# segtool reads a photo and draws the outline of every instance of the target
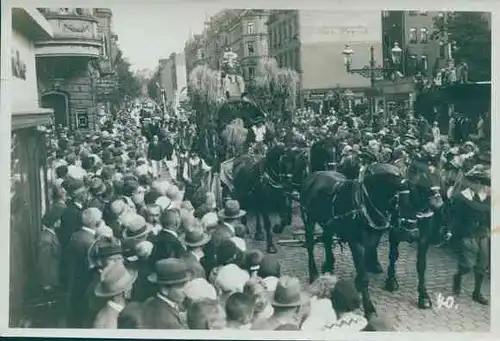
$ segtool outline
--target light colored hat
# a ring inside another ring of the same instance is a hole
[[[270,292],[274,292],[276,289],[277,285],[280,279],[274,276],[269,276],[263,279],[263,284],[264,282],[267,291]]]
[[[180,239],[183,244],[188,247],[194,247],[194,248],[203,246],[207,244],[211,239],[211,235],[207,234],[195,219],[192,225],[187,228],[184,236]]]
[[[137,278],[137,272],[133,271],[127,270],[122,262],[114,262],[106,267],[103,271],[101,275],[101,279],[95,288],[95,295],[98,297],[112,297],[120,294],[126,291],[131,289],[133,284]]]
[[[205,230],[207,231],[217,226],[219,222],[219,219],[216,213],[214,212],[210,212],[206,214],[201,218],[201,222]]]
[[[135,252],[139,258],[146,258],[150,256],[153,250],[154,246],[150,241],[144,240],[135,245]]]
[[[159,205],[160,206],[162,210],[168,209],[171,205],[172,204],[172,200],[166,196],[160,196],[160,197],[156,199],[155,204]]]
[[[295,277],[286,276],[282,276],[279,280],[274,292],[274,296],[271,302],[272,305],[276,307],[297,307],[302,305],[306,300],[306,295],[302,292],[299,280]]]
[[[68,166],[68,171],[67,176],[70,178],[78,180],[83,180],[87,173],[84,169],[78,166],[77,166],[72,165]]]
[[[243,292],[244,286],[246,282],[251,278],[248,272],[243,270],[234,264],[229,264],[220,268],[217,274],[215,281],[215,285],[225,292]]]
[[[246,241],[239,237],[233,237],[229,239],[236,245],[236,247],[239,249],[243,252],[245,252],[247,248],[246,247]]]
[[[185,287],[185,292],[187,297],[192,301],[197,301],[205,299],[213,300],[217,300],[217,294],[214,286],[208,282],[203,278],[197,278],[190,281]]]
[[[122,235],[123,240],[140,239],[148,235],[151,230],[145,219],[140,215],[133,213],[131,213],[126,215],[122,221],[122,223],[125,228],[123,232],[123,237]]]
[[[128,205],[122,200],[116,200],[111,203],[111,209],[112,213],[119,217],[125,214],[128,210]]]
[[[97,226],[99,222],[102,218],[102,212],[98,209],[94,207],[89,207],[91,208],[85,209],[82,213],[82,222],[83,226],[88,227],[97,227]]]
[[[113,230],[108,226],[104,224],[103,224],[97,228],[96,231],[96,236],[98,237],[100,236],[113,237]]]

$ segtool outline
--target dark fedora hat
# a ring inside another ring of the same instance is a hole
[[[240,205],[238,201],[236,200],[227,200],[224,205],[224,209],[219,211],[218,215],[223,219],[237,219],[242,217],[246,215],[246,211],[241,209],[240,210]]]
[[[94,195],[101,195],[105,193],[107,189],[106,185],[105,184],[100,177],[95,177],[91,179],[90,184],[90,192]]]
[[[282,276],[279,280],[274,295],[271,302],[273,306],[278,307],[297,307],[302,305],[306,301],[304,293],[302,292],[299,280],[295,277],[286,276]]]
[[[147,277],[149,281],[154,284],[169,285],[174,285],[179,284],[186,283],[190,278],[187,265],[184,260],[173,258],[163,259],[156,262],[154,266],[155,272]]]
[[[85,186],[85,184],[83,180],[75,179],[68,179],[66,180],[65,181],[66,185],[65,188],[71,196],[81,191],[86,189]]]

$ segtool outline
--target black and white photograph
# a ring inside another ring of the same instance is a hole
[[[493,229],[491,204],[492,94],[492,12],[447,10],[351,9],[342,6],[319,8],[253,8],[251,1],[239,7],[212,1],[99,1],[101,7],[67,8],[14,6],[6,8],[8,45],[2,58],[2,85],[5,77],[10,124],[10,211],[6,240],[8,329],[22,330],[72,329],[72,336],[82,336],[78,330],[182,330],[232,331],[237,339],[275,331],[297,331],[299,335],[384,332],[491,332],[493,285],[491,257]]]

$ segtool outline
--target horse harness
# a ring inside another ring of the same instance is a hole
[[[333,221],[340,220],[347,218],[355,219],[360,216],[364,219],[371,228],[377,231],[384,231],[390,228],[392,220],[392,213],[388,213],[385,215],[376,208],[364,184],[365,175],[366,169],[370,166],[362,166],[359,175],[358,179],[352,180],[347,180],[337,185],[334,190],[335,194],[332,200],[332,216],[327,223],[327,225],[331,224]],[[353,183],[352,197],[354,209],[339,215],[335,215],[334,208],[338,198],[339,190],[348,183]],[[381,225],[377,225],[367,209],[367,205],[369,205],[375,213],[382,221]],[[399,205],[399,195],[401,194],[408,193],[407,189],[402,191],[398,191],[391,200],[395,200],[395,205],[394,205],[396,212]]]

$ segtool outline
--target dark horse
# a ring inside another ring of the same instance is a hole
[[[242,207],[256,216],[256,229],[255,240],[263,240],[261,220],[262,219],[266,235],[267,249],[267,253],[276,253],[277,251],[273,241],[271,228],[270,215],[275,212],[280,213],[281,225],[289,225],[291,221],[291,214],[285,208],[286,204],[285,197],[288,190],[286,184],[290,182],[291,174],[287,173],[283,166],[284,162],[282,160],[286,150],[283,145],[278,144],[270,148],[265,157],[260,159],[250,155],[244,155],[235,159],[232,168],[233,183],[229,186],[229,184],[225,184],[224,188],[225,196],[233,196],[239,201]],[[282,227],[275,227],[274,230],[284,229]],[[228,188],[233,187],[233,192]]]
[[[389,234],[389,264],[385,289],[391,292],[397,290],[399,286],[396,277],[396,262],[399,255],[398,248],[401,241],[417,242],[417,257],[418,291],[418,308],[427,309],[432,306],[432,302],[426,289],[425,276],[427,261],[427,254],[429,247],[444,242],[449,235],[447,227],[442,226],[439,216],[444,201],[440,192],[441,182],[439,171],[425,162],[415,160],[408,168],[409,191],[400,196],[400,208],[406,212],[401,212],[400,228],[392,229]]]
[[[338,162],[337,160],[338,152],[338,145],[337,141],[333,138],[326,138],[318,141],[313,144],[310,149],[310,168],[311,172],[330,170],[334,170]]]
[[[333,272],[334,266],[334,259],[332,247],[334,234],[342,241],[347,242],[350,248],[357,274],[356,279],[356,286],[362,295],[365,314],[369,317],[376,312],[368,291],[368,279],[365,264],[365,247],[369,240],[380,238],[381,234],[390,229],[398,220],[398,201],[400,192],[408,190],[407,183],[396,166],[388,164],[374,164],[369,166],[363,171],[358,180],[349,180],[343,174],[331,171],[319,171],[312,174],[307,178],[301,190],[300,197],[302,218],[304,222],[310,280],[312,281],[319,275],[314,257],[314,231],[316,222],[323,228],[323,241],[325,252],[324,272]]]

